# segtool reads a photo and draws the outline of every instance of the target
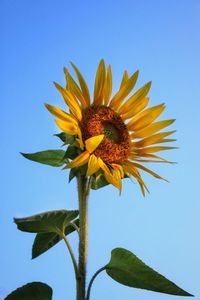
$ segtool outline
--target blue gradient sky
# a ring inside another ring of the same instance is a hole
[[[1,244],[0,251],[0,298],[26,282],[37,281],[45,282],[54,288],[54,300],[75,299],[75,286],[70,258],[62,242],[47,253],[35,260],[31,261],[31,248],[34,235],[18,232],[12,221],[13,216],[19,217],[54,209],[72,209],[77,207],[75,181],[68,185],[67,180],[68,174],[57,169],[33,163],[22,158],[18,152],[31,152],[47,149],[58,149],[61,143],[52,135],[58,131],[52,118],[43,106],[43,101],[62,106],[63,102],[52,84],[53,80],[64,83],[63,66],[69,66],[69,61],[75,62],[85,76],[91,91],[97,65],[101,57],[112,65],[114,76],[114,91],[118,87],[123,71],[126,67],[130,74],[139,68],[140,74],[137,88],[152,79],[153,83],[150,93],[151,104],[155,105],[164,101],[168,107],[163,116],[167,118],[178,118],[174,127],[178,130],[176,135],[180,149],[166,154],[166,158],[177,161],[177,166],[157,165],[153,168],[168,179],[170,183],[160,182],[144,174],[145,179],[151,191],[144,200],[141,195],[138,186],[125,180],[121,198],[115,189],[110,186],[91,194],[89,205],[89,250],[88,277],[108,262],[111,250],[116,247],[123,247],[132,251],[144,261],[161,273],[200,299],[199,279],[200,275],[200,251],[199,228],[200,224],[199,169],[199,128],[200,92],[199,88],[200,68],[200,4],[199,0],[137,1],[83,1],[45,0],[41,1],[9,0],[0,0],[1,54],[1,128],[1,189],[2,207],[0,211]],[[97,278],[92,291],[91,300],[113,299],[162,300],[175,299],[179,297],[133,289],[120,285],[113,281],[104,273]],[[69,239],[76,249],[77,239],[74,233]]]

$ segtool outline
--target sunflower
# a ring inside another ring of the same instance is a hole
[[[45,104],[48,110],[56,117],[55,122],[62,131],[76,138],[80,152],[78,156],[65,166],[65,169],[80,167],[84,165],[87,167],[86,176],[91,176],[103,173],[107,181],[116,187],[121,191],[122,185],[122,179],[125,177],[134,177],[140,185],[143,194],[148,190],[141,176],[140,171],[144,171],[159,179],[163,178],[140,163],[157,162],[170,162],[155,154],[160,151],[172,149],[177,147],[165,146],[158,145],[168,142],[176,141],[167,137],[176,131],[159,132],[173,123],[174,119],[159,121],[154,122],[162,113],[165,108],[164,103],[146,109],[149,102],[147,95],[151,86],[151,82],[149,82],[131,95],[130,94],[136,83],[139,71],[136,71],[130,78],[126,70],[123,75],[120,87],[116,94],[112,98],[112,73],[110,64],[106,70],[104,60],[101,60],[97,69],[94,87],[94,91],[92,104],[88,87],[84,78],[76,66],[72,62],[72,66],[78,79],[79,84],[75,81],[66,68],[63,69],[66,77],[66,88],[56,83],[54,84],[63,97],[65,102],[69,108],[69,112],[65,112],[59,108],[49,104]]]

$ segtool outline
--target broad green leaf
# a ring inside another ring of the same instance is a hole
[[[37,257],[48,250],[54,246],[60,241],[62,240],[62,237],[59,235],[53,232],[49,232],[51,233],[38,233],[35,238],[32,249],[32,259],[36,258]],[[68,225],[65,230],[65,235],[69,235],[71,233],[75,231],[75,229],[72,225]],[[72,222],[78,227],[79,227],[79,218]]]
[[[116,281],[122,284],[127,286],[132,287],[143,289],[150,290],[157,292],[175,295],[184,296],[194,296],[180,288],[172,282],[167,279],[163,276],[152,269],[145,264],[138,258],[134,254],[127,250],[122,248],[117,248],[112,251],[111,256],[111,260],[105,268],[108,275]]]
[[[56,167],[59,167],[68,162],[65,157],[65,151],[61,150],[45,150],[47,151],[43,151],[34,153],[21,153],[24,157],[30,160],[40,163]]]
[[[75,140],[75,136],[74,135],[70,135],[64,132],[60,132],[62,133],[56,134],[54,135],[57,136],[59,139],[60,137],[60,140],[64,142],[65,146],[67,144],[73,144]]]
[[[51,211],[39,214],[24,218],[14,218],[14,222],[17,224],[17,228],[22,231],[29,232],[33,232],[37,233],[44,232],[42,233],[49,232],[53,232],[59,234],[60,234],[64,231],[68,224],[72,221],[78,216],[79,212],[76,210],[72,211],[62,210],[59,210],[55,211]]]
[[[53,292],[51,287],[50,287],[46,284],[39,282],[31,282],[33,283],[29,283],[19,288],[14,291],[3,300],[52,300],[52,296]]]
[[[102,174],[104,173],[98,173],[100,174],[95,174],[91,176],[91,188],[95,190],[97,190],[109,184],[106,179],[104,175]]]

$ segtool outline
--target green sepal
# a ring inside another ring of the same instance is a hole
[[[29,232],[38,233],[53,232],[60,235],[64,232],[66,227],[68,226],[70,222],[71,222],[78,217],[79,211],[77,210],[70,211],[66,210],[57,210],[53,211],[50,211],[34,215],[29,217],[23,218],[14,218],[14,222],[17,224],[17,228],[22,231]]]
[[[109,185],[109,184],[106,179],[103,173],[102,172],[98,172],[98,173],[91,176],[91,189],[96,190],[97,190],[107,185]]]
[[[39,256],[54,246],[60,241],[62,240],[62,237],[56,233],[52,232],[48,233],[38,233],[35,238],[32,249],[32,259],[33,259]],[[66,226],[65,233],[66,236],[75,231],[75,228],[70,224]],[[72,222],[79,228],[79,218]]]
[[[75,137],[74,135],[70,135],[64,132],[62,132],[58,134],[53,135],[59,138],[64,144],[65,145],[69,144],[72,145],[75,141]]]
[[[106,179],[102,171],[101,171],[97,172],[98,173],[92,175],[91,178],[91,189],[96,190],[97,190],[110,184]],[[122,180],[130,177],[125,174],[124,178]]]
[[[79,167],[78,168],[74,168],[70,169],[69,176],[69,180],[68,178],[69,184],[75,177],[79,176],[78,175],[81,171]]]
[[[69,145],[65,153],[65,158],[69,159],[68,158],[73,160],[74,159],[81,153],[80,149],[75,146],[70,145],[70,147]]]
[[[23,157],[27,158],[28,159],[39,163],[48,165],[56,167],[59,167],[66,163],[68,163],[68,160],[66,156],[65,155],[65,151],[61,150],[44,150],[46,151],[42,151],[34,153],[21,153]]]
[[[194,296],[189,293],[185,291],[167,279],[163,276],[152,269],[145,264],[135,255],[131,252],[125,249],[121,248],[117,248],[112,251],[111,255],[111,259],[109,263],[105,266],[107,274],[113,279],[118,282],[124,285],[131,287],[149,290],[162,293],[175,295],[182,296]]]
[[[7,296],[4,300],[52,300],[53,291],[51,287],[46,284],[39,282],[31,282],[33,283],[29,283],[17,289]]]

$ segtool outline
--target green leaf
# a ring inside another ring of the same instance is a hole
[[[29,283],[19,288],[14,291],[3,300],[52,300],[52,296],[53,292],[51,287],[50,287],[46,284],[39,282],[31,282],[33,283]]]
[[[104,173],[98,173],[100,174],[95,174],[91,176],[91,188],[95,190],[97,190],[109,184],[106,179],[104,175],[102,174]]]
[[[30,160],[40,163],[56,167],[59,167],[68,162],[65,157],[65,151],[61,150],[45,150],[47,151],[43,151],[34,153],[21,153],[24,157]]]
[[[17,228],[22,231],[29,232],[39,233],[41,232],[45,233],[46,232],[53,232],[58,234],[62,234],[69,223],[75,219],[78,215],[80,213],[76,210],[72,211],[62,210],[59,210],[55,211],[51,211],[39,214],[24,218],[14,218],[14,222],[17,224]]]
[[[39,256],[54,246],[60,241],[62,240],[62,237],[59,235],[53,232],[49,232],[51,233],[38,233],[35,238],[32,249],[32,259],[33,259]],[[71,225],[70,224],[66,227],[65,231],[65,235],[69,235],[71,233],[75,231],[75,228]],[[79,218],[72,222],[78,227],[79,227]]]
[[[75,140],[75,136],[67,134],[67,133],[62,132],[58,134],[55,134],[55,137],[56,135],[59,139],[60,137],[60,140],[64,142],[64,145],[69,144],[73,144]]]
[[[160,274],[155,271],[149,267],[145,264],[131,252],[125,249],[121,248],[117,248],[112,251],[111,255],[111,259],[109,263],[105,266],[107,274],[113,279],[118,282],[122,284],[127,286],[132,287],[143,289],[150,290],[157,292],[175,295],[184,296],[194,296],[183,290]]]

